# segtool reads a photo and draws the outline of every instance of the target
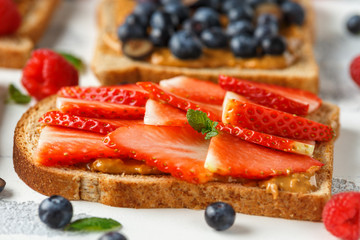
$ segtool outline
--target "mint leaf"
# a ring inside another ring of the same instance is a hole
[[[218,124],[218,122],[213,121],[209,119],[206,113],[201,111],[190,109],[187,112],[186,116],[189,123],[191,127],[192,127],[197,131],[203,133],[201,134],[206,134],[204,139],[210,139],[210,138],[215,136],[219,133],[216,127]]]
[[[110,231],[118,229],[122,227],[122,225],[118,222],[112,219],[105,218],[91,217],[89,218],[85,218],[77,220],[73,222],[66,226],[64,230],[69,231],[78,231],[89,232],[106,231]]]
[[[63,52],[57,52],[62,56],[72,65],[80,72],[82,72],[85,68],[85,66],[82,60],[79,58],[71,54]]]
[[[10,84],[8,89],[9,95],[7,102],[13,102],[21,104],[26,104],[30,102],[31,101],[31,97],[20,92],[20,90],[16,88],[13,84]]]

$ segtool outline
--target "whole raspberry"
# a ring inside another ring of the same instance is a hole
[[[78,85],[78,74],[77,70],[60,55],[48,49],[39,49],[32,52],[32,56],[31,56],[23,70],[22,83],[27,90],[29,94],[39,100],[56,93],[61,87]]]
[[[350,73],[353,80],[360,86],[360,56],[356,57],[352,62],[350,68]]]
[[[323,212],[322,216],[324,224],[327,230],[335,236],[345,240],[356,240],[360,238],[360,192],[348,192],[335,195],[331,198],[325,206]]]
[[[0,35],[8,35],[13,33],[16,32],[19,27],[21,23],[21,16],[19,12],[15,3],[11,0],[0,0]]]

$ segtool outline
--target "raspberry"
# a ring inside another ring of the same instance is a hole
[[[16,32],[19,27],[21,23],[21,16],[19,12],[18,11],[16,4],[11,0],[0,0],[0,35],[8,35],[13,33]]]
[[[330,232],[335,236],[345,240],[356,240],[360,238],[360,192],[347,192],[345,193],[341,193],[333,196],[331,200],[325,205],[322,216],[325,227]]]
[[[22,83],[27,90],[29,94],[39,100],[56,93],[61,87],[78,85],[78,74],[77,70],[60,55],[48,49],[40,49],[33,51],[32,55],[23,70]]]
[[[353,80],[360,86],[360,56],[356,57],[352,62],[350,68],[350,73]]]

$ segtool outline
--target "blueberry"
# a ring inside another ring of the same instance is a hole
[[[189,32],[191,32],[198,36],[200,36],[201,32],[207,28],[206,24],[202,23],[203,22],[196,21],[192,19],[188,19],[183,22],[183,29]]]
[[[227,0],[223,1],[221,8],[222,13],[226,14],[230,11],[229,10],[242,6],[243,2],[240,0]]]
[[[145,16],[148,20],[150,17],[157,8],[157,4],[152,2],[145,2],[140,4],[138,4],[135,8],[134,10],[134,14],[140,16]]]
[[[251,21],[253,17],[253,11],[251,7],[245,4],[240,6],[229,10],[227,14],[229,21],[232,22],[245,19]]]
[[[228,204],[223,202],[216,202],[211,204],[206,208],[205,213],[205,219],[208,225],[218,231],[222,231],[227,229],[231,227],[234,223],[235,219],[235,212],[231,205]]]
[[[202,47],[201,42],[197,39],[195,35],[187,31],[183,30],[179,31],[172,36],[169,42],[169,47],[173,55],[181,59],[195,59],[199,57],[202,53]]]
[[[284,38],[280,36],[271,36],[273,37],[265,38],[261,43],[262,49],[263,49],[265,54],[274,55],[280,55],[284,53],[286,49],[286,42]]]
[[[262,15],[258,16],[257,20],[257,24],[259,25],[274,24],[278,25],[278,21],[277,17],[272,14],[266,13],[264,14],[260,14]]]
[[[175,15],[179,22],[180,23],[184,21],[185,19],[189,18],[190,14],[190,12],[188,8],[182,4],[180,3],[168,3],[170,4],[166,4],[164,7],[165,12],[169,13],[171,15]]]
[[[61,196],[55,195],[54,195],[49,198],[43,200],[39,206],[39,211],[38,209],[40,219],[41,221],[51,228],[62,228],[67,225],[70,221],[73,215],[73,208],[71,204],[68,200]]]
[[[222,0],[199,0],[189,6],[192,8],[207,7],[209,7],[217,11],[219,11],[221,8],[222,4]]]
[[[246,3],[250,6],[255,9],[255,8],[261,4],[265,3],[267,1],[265,0],[247,0]]]
[[[223,31],[222,28],[218,27],[214,27],[209,29],[204,30],[201,34],[201,39],[204,45],[209,48],[223,48],[227,46],[227,37]]]
[[[247,58],[256,57],[257,55],[258,44],[255,38],[251,36],[247,35],[240,35],[233,37],[230,41],[230,46],[231,50],[236,57]]]
[[[162,29],[169,28],[174,28],[174,24],[176,24],[176,22],[174,22],[174,18],[168,13],[165,12],[161,10],[156,10],[152,15],[150,19],[150,26],[154,28],[158,28]],[[175,15],[174,17],[176,17]]]
[[[0,192],[2,192],[4,190],[6,183],[1,177],[0,179]]]
[[[285,1],[281,6],[282,11],[283,13],[283,17],[285,21],[285,23],[290,24],[303,25],[305,18],[305,12],[302,6],[297,3],[289,1]]]
[[[134,12],[126,17],[125,23],[129,25],[135,25],[135,24],[143,26],[145,28],[146,28],[148,24],[148,20],[146,16],[144,15],[136,15]]]
[[[168,42],[170,38],[173,33],[173,29],[165,28],[166,29],[156,28],[152,28],[149,36],[151,41],[155,46],[164,47],[168,45]]]
[[[115,232],[109,232],[101,236],[98,240],[127,240],[127,238],[123,235],[121,233]]]
[[[250,21],[246,20],[239,20],[241,21],[234,22],[229,24],[226,31],[227,35],[231,38],[232,37],[243,34],[247,34],[249,35],[253,34],[254,29],[252,24]]]
[[[193,20],[201,23],[205,25],[207,28],[215,26],[220,26],[219,14],[213,9],[208,7],[202,7],[198,9],[197,9],[194,14],[193,16]]]
[[[162,5],[164,5],[172,3],[181,3],[181,0],[162,0],[160,1]]]
[[[347,28],[351,33],[356,34],[360,34],[360,15],[355,15],[351,17],[350,17],[348,21],[347,22]]]
[[[263,25],[258,25],[255,30],[254,32],[254,36],[258,42],[260,42],[266,38],[267,38],[278,35],[278,29],[277,25],[273,24],[265,24]]]
[[[138,24],[131,24],[133,25],[127,24],[125,23],[119,27],[117,32],[118,36],[119,39],[123,42],[128,40],[129,39],[139,39],[146,38],[146,29],[144,29],[144,27]]]

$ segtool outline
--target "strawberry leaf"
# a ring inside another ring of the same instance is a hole
[[[57,52],[62,56],[73,66],[79,71],[77,72],[82,72],[85,68],[85,66],[82,60],[79,58],[71,54],[63,52]]]
[[[210,138],[215,136],[219,133],[216,127],[218,123],[209,119],[206,113],[201,111],[190,109],[187,112],[186,116],[189,123],[191,127],[195,129],[196,131],[200,132],[205,135],[205,139],[210,139]]]
[[[118,229],[122,227],[122,225],[118,222],[112,219],[105,218],[91,217],[89,218],[85,218],[77,220],[73,222],[66,226],[64,230],[69,231],[74,231],[91,232],[106,231],[110,231]]]
[[[31,97],[20,92],[20,90],[16,88],[13,84],[10,84],[8,89],[9,95],[7,102],[13,102],[21,104],[26,104],[30,102],[31,101]]]

